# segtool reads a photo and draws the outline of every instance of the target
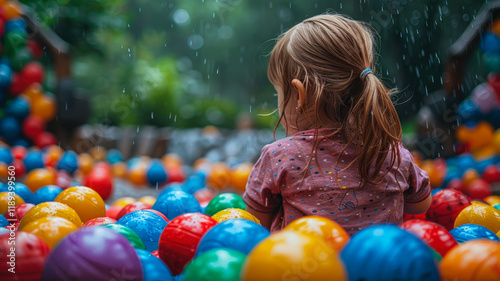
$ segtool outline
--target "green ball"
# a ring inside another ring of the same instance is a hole
[[[246,256],[240,252],[230,249],[221,248],[208,251],[197,257],[191,263],[186,266],[182,276],[182,281],[239,281],[241,269],[245,260]]]
[[[14,56],[11,60],[11,65],[14,70],[19,72],[24,66],[24,65],[33,60],[32,59],[31,52],[26,48],[22,48],[14,54]]]
[[[245,209],[246,205],[242,197],[236,194],[232,193],[222,193],[211,200],[207,206],[205,212],[206,215],[212,216],[218,212],[222,210],[230,208],[234,208]]]
[[[499,73],[500,71],[500,55],[495,53],[485,53],[483,56],[483,61],[488,71],[492,73]]]
[[[134,248],[139,249],[144,249],[145,251],[145,246],[144,244],[138,235],[131,229],[125,226],[119,224],[111,223],[107,223],[109,224],[104,224],[100,226],[106,227],[115,231],[119,233],[125,237],[131,244]]]
[[[14,31],[7,32],[4,36],[3,53],[6,57],[11,58],[15,57],[15,55],[20,49],[25,48],[27,40],[27,34],[25,31],[17,30],[12,30]]]

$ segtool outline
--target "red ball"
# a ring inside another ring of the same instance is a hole
[[[157,211],[152,209],[145,209],[145,211],[149,211],[154,213],[160,216],[167,222],[169,222],[168,218],[160,212]]]
[[[413,220],[416,219],[420,219],[425,220],[427,218],[427,214],[425,211],[425,213],[413,215],[409,214],[403,214],[403,221]]]
[[[27,41],[27,46],[30,50],[32,55],[35,59],[40,59],[43,55],[43,50],[41,46],[35,40],[31,39]]]
[[[115,223],[118,221],[114,219],[109,217],[98,217],[88,221],[83,224],[83,227],[92,226],[97,226],[110,223]]]
[[[12,75],[12,81],[9,88],[9,93],[14,96],[16,96],[21,93],[25,91],[30,85],[30,83],[26,80],[22,78],[20,74],[14,73]]]
[[[209,216],[198,213],[187,213],[179,216],[173,219],[164,229],[160,237],[158,250],[161,259],[169,268],[174,276],[182,272],[186,264],[192,260],[195,254],[199,242],[204,234],[212,227],[218,223]]]
[[[122,208],[122,209],[118,214],[116,218],[118,220],[127,214],[128,214],[135,211],[142,210],[150,209],[152,206],[148,204],[143,203],[143,202],[138,201],[130,204],[129,204]]]
[[[449,250],[458,245],[458,244],[452,235],[442,226],[438,224],[428,221],[422,220],[415,219],[417,220],[410,220],[400,224],[400,228],[401,228],[410,232],[419,238],[441,255],[443,258]]]
[[[113,169],[112,168],[108,163],[104,162],[101,161],[101,162],[96,163],[93,168],[93,171],[101,171],[110,174],[112,174]]]
[[[176,167],[172,167],[168,168],[168,178],[167,183],[179,182],[183,183],[186,179],[186,177],[182,167],[178,166],[174,166]]]
[[[23,79],[30,85],[34,83],[42,84],[44,80],[45,76],[45,72],[42,65],[38,62],[34,61],[31,62],[26,64],[22,70],[20,74],[22,78]]]
[[[459,191],[454,189],[443,189],[435,194],[432,198],[431,204],[427,212],[427,219],[431,221],[439,224],[445,227],[448,231],[453,229],[455,220],[458,215],[463,209],[471,204],[470,199],[466,195]]]
[[[158,250],[154,250],[156,251],[151,252],[151,254],[158,258],[160,258]]]
[[[466,189],[466,194],[468,194],[471,198],[472,199],[481,199],[481,200],[488,196],[492,195],[492,191],[491,186],[489,183],[482,179],[474,179]]]
[[[20,221],[29,210],[35,206],[34,204],[28,203],[23,203],[15,206],[15,212],[17,221]]]
[[[8,19],[7,18],[4,7],[0,7],[0,20],[1,20],[5,23],[6,23]]]
[[[44,263],[49,254],[50,250],[48,244],[34,234],[22,231],[15,232],[15,245],[10,244],[10,233],[8,232],[0,234],[0,280],[42,280],[42,272]],[[8,271],[10,267],[10,249],[15,246],[15,274]]]
[[[84,181],[83,185],[91,188],[97,192],[102,198],[105,201],[110,197],[113,191],[113,184],[112,179],[110,174],[102,170],[94,170],[87,175]]]
[[[44,132],[39,135],[35,137],[34,141],[35,145],[42,149],[48,146],[52,145],[56,145],[58,142],[56,138],[53,134],[46,132]]]
[[[56,181],[55,185],[59,186],[60,188],[65,189],[70,187],[73,185],[72,182],[72,178],[69,172],[62,170],[58,170],[57,173]]]
[[[498,166],[494,165],[490,165],[483,171],[482,175],[482,179],[489,183],[493,183],[500,182],[500,169]]]
[[[122,209],[124,207],[117,205],[113,205],[115,206],[110,206],[106,211],[106,217],[113,218],[111,219],[116,219],[117,217],[117,216]]]
[[[457,190],[461,192],[465,192],[466,187],[462,180],[458,178],[448,181],[447,188],[449,188]]]
[[[27,137],[31,139],[33,139],[40,135],[44,132],[45,128],[45,124],[41,118],[31,115],[24,120],[22,127],[23,134]]]
[[[15,146],[11,149],[11,153],[14,159],[23,160],[25,157],[27,153],[27,149],[25,147],[21,146]]]
[[[18,159],[14,159],[11,164],[11,166],[14,166],[15,170],[15,177],[18,178],[19,178],[25,175],[26,171],[25,165],[24,165],[23,161]]]

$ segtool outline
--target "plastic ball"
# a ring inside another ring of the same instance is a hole
[[[0,214],[4,214],[8,211],[9,207],[10,206],[12,207],[26,202],[18,195],[12,192],[1,192],[0,195]],[[13,204],[11,203],[14,202],[14,205],[10,205]]]
[[[492,196],[485,197],[484,200],[486,202],[490,205],[493,206],[496,204],[500,204],[500,196],[496,195],[490,195]]]
[[[20,221],[30,209],[34,207],[36,205],[29,203],[24,203],[16,206],[14,210],[15,212],[15,217],[16,221]],[[9,213],[8,211],[7,215]]]
[[[462,180],[458,178],[457,178],[450,180],[447,184],[446,188],[450,189],[454,189],[459,191],[461,192],[465,192],[466,187]]]
[[[41,134],[45,131],[45,124],[43,120],[36,116],[30,115],[23,122],[22,127],[22,131],[25,136],[31,139],[33,139],[37,136]]]
[[[138,234],[136,233],[131,229],[127,227],[120,224],[114,223],[110,223],[101,225],[102,227],[106,227],[115,231],[119,233],[125,237],[135,249],[145,249],[145,246]]]
[[[158,215],[163,218],[166,222],[169,222],[169,220],[166,216],[159,212],[155,210],[149,209],[144,209],[144,211],[147,211],[152,212]]]
[[[481,113],[479,109],[476,104],[473,103],[471,99],[467,99],[460,103],[457,109],[457,116],[461,119],[463,123],[478,119],[480,117]],[[462,141],[461,137],[458,139]]]
[[[2,44],[2,55],[11,58],[15,55],[15,52],[25,46],[27,39],[27,32],[23,30],[12,30],[12,31],[5,33],[3,37],[4,37],[4,44]],[[27,80],[25,84],[28,84]]]
[[[93,162],[93,158],[89,155],[91,154],[83,153],[78,156],[78,166],[83,175],[88,175],[92,170]]]
[[[37,99],[35,99],[32,103],[32,115],[39,117],[41,119],[46,122],[51,120],[55,117],[56,111],[56,107],[55,102],[53,98],[46,95],[45,95]]]
[[[112,168],[113,176],[116,177],[121,178],[125,178],[125,177],[127,173],[127,168],[126,164],[122,162],[118,162],[118,163],[113,164]]]
[[[9,225],[10,224],[6,217],[2,215],[0,215],[0,228],[3,228]]]
[[[212,216],[218,212],[225,209],[232,208],[236,208],[244,210],[246,206],[245,202],[244,202],[242,197],[236,194],[232,193],[222,193],[217,196],[210,201],[205,210],[205,214]]]
[[[146,170],[144,166],[140,165],[142,166],[135,167],[129,170],[128,173],[128,180],[133,184],[138,186],[142,186],[146,184],[147,182],[146,174]]]
[[[31,53],[27,47],[22,47],[22,48],[16,51],[13,55],[10,60],[10,65],[14,71],[21,71],[22,68],[32,60],[32,58]],[[28,85],[31,83],[22,77],[22,74],[20,74],[22,80],[23,79]]]
[[[36,192],[39,189],[44,186],[51,185],[55,185],[56,181],[56,174],[46,169],[39,168],[31,171],[27,174],[25,180],[25,184],[30,188],[32,192]]]
[[[83,224],[83,227],[93,226],[97,226],[107,224],[112,224],[117,222],[118,221],[114,219],[109,217],[98,217],[100,218],[95,218],[88,221]]]
[[[46,165],[53,167],[55,167],[61,157],[63,153],[63,150],[57,145],[51,145],[45,148],[45,153],[44,158]]]
[[[438,253],[443,257],[449,250],[458,245],[453,236],[442,226],[438,224],[431,222],[423,220],[410,220],[403,223],[399,226],[400,228],[408,231],[418,237]]]
[[[245,255],[237,251],[229,249],[214,249],[209,251],[208,251],[197,257],[190,263],[185,268],[182,279],[184,281],[239,281],[242,267],[246,257]]]
[[[7,1],[3,6],[4,12],[5,10],[5,15],[6,19],[11,20],[20,17],[23,9],[21,4],[17,2],[13,1]]]
[[[153,255],[149,252],[145,250],[137,249],[137,253],[141,261],[144,276],[143,277],[143,281],[156,281],[161,280],[168,281],[172,281],[174,280],[170,271],[166,265],[157,257]]]
[[[6,113],[13,116],[17,118],[24,118],[28,116],[30,110],[30,106],[29,102],[25,99],[20,97],[17,97],[7,104]]]
[[[329,219],[323,217],[317,216],[305,216],[294,221],[287,225],[283,230],[289,230],[317,237],[322,239],[333,249],[338,253],[343,248],[350,238],[346,231],[339,225],[333,221]]]
[[[30,222],[20,230],[32,233],[36,235],[46,242],[50,248],[54,247],[58,241],[65,237],[69,233],[78,229],[77,225],[70,221],[61,217],[45,216],[47,217],[42,217]]]
[[[26,156],[28,152],[28,150],[23,146],[15,146],[11,148],[11,153],[14,159],[23,160]]]
[[[162,233],[158,243],[159,247],[158,248],[161,259],[169,268],[174,275],[177,275],[181,273],[186,265],[194,256],[199,242],[204,234],[217,223],[217,222],[210,217],[209,216],[197,213],[181,215],[172,220],[165,228]]]
[[[116,219],[118,214],[121,210],[124,207],[117,205],[112,205],[114,206],[110,206],[106,211],[106,217],[109,217],[113,219]]]
[[[231,208],[220,211],[211,217],[219,223],[230,219],[240,218],[249,220],[257,223],[260,224],[260,221],[254,216],[248,212],[244,210],[232,208]]]
[[[32,203],[32,197],[33,195],[31,191],[27,186],[22,183],[18,182],[17,181],[14,185],[16,195],[18,195],[27,203]]]
[[[113,191],[113,182],[110,174],[104,171],[100,170],[95,170],[85,177],[83,184],[91,188],[97,192],[101,196],[103,200],[108,200],[111,195]]]
[[[49,254],[50,249],[47,243],[34,234],[22,231],[17,231],[15,234],[15,253],[10,252],[13,246],[10,234],[9,232],[0,234],[0,279],[3,280],[23,281],[32,280],[39,280],[41,279],[44,263]],[[7,270],[13,267],[15,268],[15,274]],[[14,261],[10,259],[14,257]]]
[[[59,160],[57,167],[58,170],[62,170],[66,171],[71,174],[73,174],[78,168],[78,157],[76,153],[72,151],[65,151]]]
[[[500,71],[500,55],[495,53],[484,53],[482,58],[483,60],[484,65],[485,65],[487,70],[492,73],[499,73]]]
[[[125,237],[110,229],[103,227],[87,227],[73,233],[60,242],[58,246],[51,252],[46,262],[43,272],[43,280],[88,281],[88,280],[101,281],[115,280],[125,277],[130,281],[143,281],[143,274],[140,260],[135,250]]]
[[[106,212],[104,202],[97,192],[87,187],[81,186],[74,186],[76,187],[71,187],[64,190],[56,197],[55,201],[66,204],[74,209],[78,214],[83,222],[85,222],[89,220],[98,217],[104,217]]]
[[[455,228],[450,231],[450,233],[455,239],[459,243],[463,243],[471,240],[486,239],[496,241],[500,241],[500,239],[495,233],[483,226],[475,224],[465,224]]]
[[[36,83],[43,84],[43,83],[45,76],[45,72],[42,65],[38,62],[37,61],[33,61],[25,65],[21,72],[22,77],[31,84]]]
[[[167,168],[167,172],[168,176],[167,183],[182,183],[186,181],[186,175],[182,166],[170,166],[168,167]]]
[[[110,149],[107,153],[106,158],[109,163],[113,164],[118,162],[122,162],[123,161],[123,157],[122,154],[119,150],[114,149]]]
[[[454,228],[454,223],[456,218],[463,209],[471,204],[469,198],[464,194],[459,191],[452,189],[444,189],[435,194],[432,198],[431,204],[427,212],[427,216],[428,220],[439,224],[444,226],[448,231]]]
[[[166,216],[170,220],[171,220],[180,215],[187,213],[192,213],[201,212],[201,207],[198,201],[194,196],[182,191],[172,191],[161,194],[151,209],[156,210],[160,212]]]
[[[21,125],[17,119],[13,117],[9,116],[5,116],[0,122],[0,135],[4,137],[9,140],[14,140],[18,138],[21,134]]]
[[[244,163],[239,165],[231,172],[231,176],[230,181],[231,185],[240,191],[245,191],[246,185],[250,173],[253,167],[253,165],[249,163]]]
[[[482,175],[482,179],[489,183],[493,183],[500,182],[500,169],[498,166],[494,165],[490,165],[483,171]]]
[[[45,202],[40,204],[39,204],[29,210],[24,216],[19,226],[19,230],[23,230],[23,228],[32,222],[37,220],[43,217],[49,217],[47,216],[56,217],[60,217],[66,219],[74,224],[78,227],[82,226],[82,222],[80,218],[76,212],[70,207],[64,204],[56,202]]]
[[[43,52],[44,52],[42,48],[39,43],[35,40],[29,39],[31,40],[28,40],[27,46],[30,50],[32,54],[32,55],[35,59],[39,59],[43,56]]]
[[[22,161],[15,158],[11,164],[14,168],[14,175],[16,178],[20,178],[24,176],[26,172],[26,169]]]
[[[231,219],[218,224],[211,228],[203,237],[199,243],[196,253],[196,257],[210,250],[220,248],[226,248],[238,251],[246,255],[262,240],[269,236],[270,232],[261,225],[254,222],[242,219]]]
[[[160,162],[153,162],[149,168],[148,168],[146,176],[148,181],[150,185],[155,186],[161,186],[165,184],[167,182],[168,176],[164,167],[163,166]]]
[[[152,207],[151,205],[147,204],[137,201],[122,208],[120,212],[118,214],[116,218],[118,220],[125,215],[135,211],[149,209]]]
[[[470,199],[482,199],[491,195],[492,195],[492,191],[491,187],[489,183],[482,179],[477,179],[473,181],[472,181],[466,189],[466,193],[472,198]]]
[[[130,197],[121,197],[123,198],[116,199],[112,204],[112,206],[119,206],[124,207],[137,201],[135,200],[137,199]]]
[[[346,266],[348,274],[350,280],[383,280],[387,279],[396,280],[439,280],[439,272],[431,249],[423,242],[412,234],[393,225],[380,225],[367,228],[362,230],[353,236],[341,253],[342,260]],[[408,268],[407,264],[413,264]]]
[[[152,206],[156,202],[157,198],[152,196],[143,196],[138,199],[138,201]]]
[[[29,172],[36,169],[43,168],[44,168],[43,153],[38,150],[34,149],[29,151],[23,161],[27,171]]]
[[[473,204],[463,209],[457,217],[455,221],[454,228],[469,223],[481,225],[487,228],[495,233],[500,231],[500,211],[492,207],[485,204]]]
[[[13,157],[11,153],[9,148],[0,146],[0,162],[2,162],[8,165],[9,165],[12,163],[13,159]]]
[[[207,180],[207,184],[211,187],[217,189],[222,189],[228,187],[230,183],[231,176],[230,172],[230,168],[224,163],[217,163],[212,166],[212,167],[208,175]]]
[[[322,240],[311,236],[292,231],[281,231],[270,236],[257,245],[248,256],[243,266],[241,274],[241,279],[245,281],[270,280],[280,280],[293,278],[300,279],[304,277],[302,273],[307,272],[307,277],[310,280],[347,280],[347,275],[341,260],[337,257],[337,253]],[[301,269],[301,272],[293,271],[294,268]]]
[[[146,211],[140,210],[127,214],[118,220],[117,223],[128,227],[138,234],[144,244],[146,249],[150,252],[158,249],[158,242],[163,229],[167,226],[167,222],[162,218],[156,214]]]
[[[440,264],[441,274],[444,281],[452,280],[461,281],[482,280],[480,281],[494,280],[498,280],[498,268],[500,268],[500,243],[489,240],[477,240],[464,243],[451,250],[443,259]]]
[[[490,32],[486,32],[482,37],[480,44],[481,48],[484,52],[499,53],[500,53],[500,38],[494,34]]]
[[[49,185],[40,188],[36,191],[33,194],[32,199],[32,203],[36,205],[45,202],[54,201],[57,196],[63,191],[63,189],[57,186],[53,185]]]
[[[0,64],[0,88],[4,88],[4,89],[9,87],[11,83],[12,79],[12,70],[9,66],[4,64]]]

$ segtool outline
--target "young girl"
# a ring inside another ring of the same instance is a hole
[[[414,164],[411,153],[400,144],[402,132],[398,116],[390,98],[391,91],[384,86],[372,71],[374,67],[373,38],[369,28],[361,23],[339,15],[320,15],[305,20],[281,35],[270,56],[267,76],[277,91],[280,119],[274,131],[281,122],[288,136],[265,146],[259,159],[251,172],[244,196],[248,211],[260,219],[261,223],[272,230],[279,230],[294,220],[307,215],[317,215],[329,218],[341,225],[350,235],[373,224],[402,222],[403,213],[416,214],[425,212],[430,204],[430,190],[428,175]]]

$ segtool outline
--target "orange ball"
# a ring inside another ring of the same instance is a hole
[[[230,168],[224,163],[217,163],[212,166],[212,167],[207,177],[208,185],[213,188],[218,189],[222,189],[228,187],[230,183],[231,176],[230,172]]]
[[[55,185],[57,177],[53,170],[40,168],[39,169],[35,169],[31,171],[26,175],[25,182],[26,186],[28,186],[32,192],[36,191],[40,188],[44,186],[51,185]]]
[[[116,162],[118,163],[114,163],[112,167],[113,173],[114,176],[120,178],[125,178],[127,174],[127,166],[125,163],[121,162]]]
[[[333,221],[329,219],[323,217],[317,216],[305,216],[294,221],[285,227],[284,230],[290,230],[295,231],[300,233],[314,236],[322,239],[333,249],[337,252],[340,252],[343,247],[350,239],[350,238],[346,231],[339,225]]]
[[[49,148],[48,146],[44,155],[46,164],[53,167],[58,161],[62,155],[63,153],[63,151],[59,146],[55,145],[50,145]]]
[[[65,204],[57,202],[44,202],[35,206],[28,211],[23,217],[18,227],[18,230],[23,230],[24,227],[30,223],[40,218],[49,216],[56,217],[60,217],[66,219],[70,221],[79,227],[82,226],[82,222],[75,210]]]
[[[30,103],[34,103],[32,102],[37,99],[42,97],[43,93],[43,90],[40,84],[36,83],[35,83],[31,85],[22,93],[30,100]]]
[[[462,179],[463,183],[466,187],[470,185],[471,182],[479,178],[479,176],[478,172],[474,169],[470,169],[466,170],[462,177]]]
[[[9,20],[13,19],[18,18],[21,16],[22,12],[22,6],[19,2],[15,1],[7,1],[3,6],[4,11],[5,13],[5,17]]]
[[[6,179],[8,176],[8,165],[2,162],[0,162],[0,178],[2,178]]]
[[[137,201],[135,199],[131,197],[121,197],[123,198],[116,199],[112,204],[112,206],[119,206],[124,207]]]
[[[444,180],[444,172],[440,170],[436,169],[434,162],[431,160],[426,160],[422,162],[421,167],[424,171],[426,171],[428,175],[430,180],[430,184],[432,188],[436,188],[441,186]]]
[[[248,181],[248,178],[253,167],[253,165],[249,163],[243,163],[235,168],[231,173],[231,178],[230,180],[233,187],[240,191],[245,191],[246,185]]]
[[[94,146],[90,151],[90,153],[95,160],[98,161],[104,161],[106,156],[107,152],[105,148],[100,146]]]
[[[42,217],[36,220],[31,222],[23,228],[23,231],[32,233],[36,235],[47,243],[50,248],[52,248],[63,238],[68,234],[78,229],[78,226],[72,222],[66,219],[59,217],[55,217],[49,216],[47,217]]]
[[[82,186],[75,186],[63,190],[53,201],[63,203],[74,209],[79,216],[82,221],[85,222],[91,219],[99,217],[103,217],[106,215],[106,211],[104,202],[98,193],[90,188]]]
[[[152,196],[144,196],[138,199],[140,200],[137,201],[153,206],[156,201],[158,199]]]
[[[493,195],[489,196],[485,198],[484,197],[484,201],[488,203],[491,206],[493,206],[497,204],[500,204],[500,196],[496,195]]]
[[[23,199],[18,195],[13,192],[1,192],[0,195],[0,214],[3,215],[9,210],[9,206],[14,207],[20,204],[25,203]],[[14,202],[14,205],[9,205],[9,202]]]
[[[138,186],[143,186],[147,184],[146,171],[145,166],[141,165],[139,165],[129,170],[128,174],[128,178],[131,183]]]
[[[455,220],[454,226],[455,228],[462,225],[467,224],[475,224],[483,226],[496,233],[500,230],[500,211],[495,208],[483,203],[477,202],[465,208],[461,211]]]
[[[162,157],[162,161],[167,168],[171,166],[182,166],[183,164],[183,162],[181,158],[176,154],[170,153],[171,154],[167,154]]]
[[[500,272],[500,242],[483,239],[481,240],[471,240],[453,248],[445,255],[440,264],[440,268],[442,280],[447,281],[468,281],[475,280],[480,281],[499,280]]]
[[[415,151],[411,151],[411,155],[412,155],[414,159],[414,163],[418,166],[420,167],[422,163],[422,157],[419,152]]]
[[[55,102],[53,98],[46,95],[40,96],[42,97],[37,98],[32,101],[32,115],[38,117],[46,122],[51,120],[55,117],[56,111],[56,107]]]
[[[93,165],[93,159],[91,155],[87,153],[83,153],[79,155],[78,160],[78,164],[79,168],[83,175],[87,175],[92,171]]]
[[[497,129],[494,133],[492,143],[494,147],[496,152],[499,154],[500,154],[500,129]]]
[[[491,32],[498,36],[500,36],[500,20],[495,20],[492,24],[490,28]]]

